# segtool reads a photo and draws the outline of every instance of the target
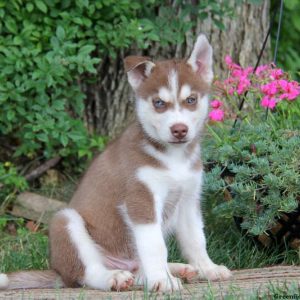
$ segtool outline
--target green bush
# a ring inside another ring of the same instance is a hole
[[[283,10],[282,23],[280,37],[278,47],[278,65],[291,72],[296,79],[300,80],[300,55],[299,51],[300,35],[300,20],[299,16],[300,12],[300,2],[297,0],[285,0],[284,3]],[[272,48],[275,49],[275,39],[277,34],[278,16],[272,30]],[[276,6],[280,4],[278,0],[271,0],[273,10]]]
[[[233,5],[221,4],[217,1],[203,1],[197,6],[175,1],[175,8],[165,1],[153,0],[142,1],[84,0],[14,0],[10,1],[0,0],[0,133],[9,139],[16,147],[15,156],[26,156],[31,159],[39,155],[49,158],[56,155],[67,156],[73,154],[87,155],[90,145],[89,136],[83,122],[83,115],[85,94],[80,90],[79,81],[92,81],[96,79],[97,66],[106,55],[115,58],[118,51],[128,47],[134,43],[138,48],[147,49],[152,42],[159,41],[165,46],[182,42],[185,33],[193,27],[198,17],[205,19],[210,12],[217,26],[222,27],[222,17],[233,13]],[[187,14],[194,16],[189,23],[184,21]],[[156,15],[159,8],[160,14]]]
[[[16,167],[9,162],[1,163],[0,161],[0,199],[6,200],[5,199],[5,198],[9,193],[13,194],[13,192],[21,191],[27,188],[28,186],[26,181],[25,178],[19,175]]]
[[[259,235],[272,227],[278,218],[284,213],[288,213],[298,208],[300,196],[300,147],[300,130],[277,129],[265,123],[253,125],[246,123],[222,140],[212,140],[210,145],[206,150],[206,159],[209,170],[206,175],[205,193],[215,213],[220,217],[239,217],[243,218],[242,228],[255,235]],[[222,133],[215,129],[218,135]]]

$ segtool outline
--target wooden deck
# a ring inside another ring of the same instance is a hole
[[[251,294],[255,291],[259,294],[267,292],[270,296],[267,298],[274,299],[277,297],[272,294],[272,286],[285,288],[292,284],[297,286],[299,291],[298,299],[300,299],[300,266],[277,266],[268,268],[254,269],[248,269],[233,271],[234,275],[231,281],[214,282],[200,281],[202,282],[191,284],[186,284],[184,290],[179,293],[170,294],[169,296],[159,295],[155,293],[147,293],[141,290],[137,286],[134,290],[125,292],[104,292],[97,290],[93,290],[85,288],[77,289],[40,289],[0,291],[0,299],[25,300],[30,299],[37,300],[54,300],[65,299],[69,300],[82,299],[125,299],[182,299],[223,299],[228,294],[235,295],[234,299],[239,299],[239,295],[246,295]]]

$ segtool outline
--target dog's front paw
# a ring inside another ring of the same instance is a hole
[[[201,266],[197,268],[198,270],[199,275],[201,278],[213,281],[222,280],[227,280],[231,278],[232,276],[232,274],[230,270],[226,267],[222,265],[217,265],[215,264],[209,267],[201,267]]]
[[[127,271],[119,270],[112,270],[114,271],[110,271],[110,277],[108,281],[108,282],[110,289],[120,291],[124,291],[129,289],[134,283],[134,278],[132,273]]]
[[[170,275],[168,277],[160,279],[154,280],[148,280],[147,282],[149,290],[153,291],[158,292],[166,293],[171,292],[182,290],[183,288],[182,284],[179,278],[174,277]]]

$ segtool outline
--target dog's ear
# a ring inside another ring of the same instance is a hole
[[[207,39],[205,35],[201,34],[200,34],[197,39],[195,44],[191,55],[187,62],[189,64],[190,64],[193,70],[202,77],[203,80],[210,84],[212,82],[213,78],[213,71],[212,67],[213,63],[213,52],[212,48]]]
[[[138,88],[141,83],[151,74],[152,69],[155,65],[150,59],[149,57],[137,56],[129,56],[124,59],[125,72],[126,71],[128,75],[128,80],[130,84],[134,90]]]

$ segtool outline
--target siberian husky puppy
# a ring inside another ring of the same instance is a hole
[[[166,292],[182,289],[181,279],[189,280],[198,276],[210,280],[227,279],[232,275],[225,266],[214,264],[207,254],[203,223],[200,207],[203,166],[200,159],[199,137],[204,125],[208,111],[210,86],[213,78],[212,60],[212,48],[204,35],[199,35],[189,59],[180,60],[152,61],[148,57],[132,56],[126,57],[124,62],[130,84],[136,96],[136,121],[128,127],[122,135],[108,146],[105,151],[94,160],[81,181],[68,207],[55,215],[50,226],[51,271],[25,271],[0,275],[0,287],[9,289],[24,288],[69,287],[84,286],[104,290],[126,290],[138,280],[147,286],[150,290]],[[183,256],[189,264],[168,263],[166,237],[170,234],[175,234]]]

